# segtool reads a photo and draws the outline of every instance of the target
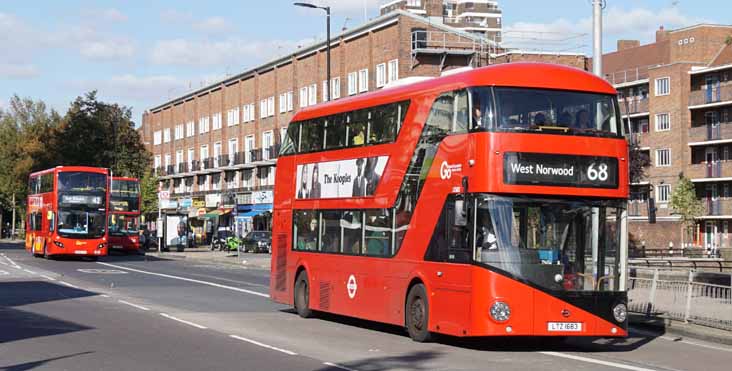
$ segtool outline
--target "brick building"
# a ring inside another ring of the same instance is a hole
[[[379,11],[383,15],[398,9],[403,10],[426,17],[433,23],[441,23],[468,32],[477,34],[491,40],[500,42],[502,26],[501,27],[502,13],[498,5],[498,1],[491,0],[383,0]]]
[[[703,247],[712,251],[732,246],[729,223],[732,219],[732,200],[730,190],[732,179],[732,157],[729,153],[732,145],[732,123],[729,119],[729,111],[732,107],[732,48],[732,26],[700,24],[695,26],[674,30],[658,29],[655,42],[642,46],[637,40],[620,40],[617,44],[617,51],[603,55],[603,71],[606,77],[619,90],[621,111],[630,119],[633,134],[631,138],[650,157],[650,164],[645,170],[645,177],[632,185],[629,209],[631,241],[652,248],[682,247],[682,229],[678,215],[674,215],[669,205],[670,198],[681,174],[691,179],[696,186],[697,196],[704,203],[705,213],[698,221],[695,228],[684,239],[687,247]],[[647,224],[647,200],[650,193],[654,196],[658,212],[657,224]]]
[[[154,158],[154,168],[164,188],[170,191],[172,201],[163,204],[168,213],[195,215],[223,213],[223,224],[235,224],[239,230],[268,228],[275,174],[275,166],[283,133],[297,109],[325,101],[326,67],[325,42],[319,42],[277,59],[173,99],[148,110],[143,114],[142,135]],[[516,60],[538,60],[587,68],[587,57],[575,54],[556,54],[548,55],[516,53],[500,49],[494,42],[479,35],[434,22],[418,14],[398,9],[333,37],[331,44],[331,95],[334,100],[379,89],[396,80],[416,76],[435,77],[450,69]],[[239,214],[235,217],[229,215],[234,210]]]

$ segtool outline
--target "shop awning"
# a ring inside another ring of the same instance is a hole
[[[267,210],[253,210],[244,213],[238,214],[237,217],[246,218],[251,218],[255,216],[269,211]]]
[[[201,217],[206,218],[211,218],[209,219],[217,218],[220,216],[228,214],[232,211],[231,210],[230,208],[228,209],[218,209],[205,214]]]

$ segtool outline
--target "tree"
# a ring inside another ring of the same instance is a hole
[[[696,197],[696,189],[693,183],[685,176],[681,175],[674,190],[671,195],[670,205],[674,213],[678,214],[681,218],[682,226],[682,247],[684,246],[685,240],[685,234],[696,224],[696,219],[705,213],[704,206],[700,200]]]
[[[114,175],[136,177],[141,178],[150,167],[151,155],[144,147],[141,137],[131,120],[131,109],[127,107],[101,102],[96,98],[96,90],[74,100],[66,115],[56,138],[56,146],[63,155],[63,165],[79,165],[109,168],[113,170]]]
[[[158,179],[149,168],[144,174],[140,180],[141,202],[141,211],[142,215],[156,214],[158,211],[158,196],[157,192],[158,188]]]

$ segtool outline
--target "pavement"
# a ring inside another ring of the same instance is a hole
[[[247,269],[245,265],[176,256],[107,256],[95,262],[76,259],[48,260],[31,257],[20,244],[0,244],[0,370],[52,370],[63,369],[124,370],[128,369],[183,370],[220,369],[269,370],[459,370],[498,369],[503,371],[522,370],[626,370],[641,371],[682,370],[728,370],[732,360],[732,347],[653,331],[633,329],[626,339],[575,338],[559,343],[540,338],[501,337],[484,339],[439,337],[436,342],[424,344],[411,341],[400,327],[324,314],[312,319],[301,319],[291,308],[271,302],[268,297],[269,273],[265,268]]]
[[[172,251],[166,252],[148,251],[145,255],[156,257],[171,259],[180,259],[197,260],[215,263],[221,263],[239,265],[249,268],[270,270],[270,255],[263,253],[244,253],[215,251],[211,251],[208,246],[200,246],[193,248],[188,248],[182,252]]]

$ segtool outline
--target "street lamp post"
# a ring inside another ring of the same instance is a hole
[[[331,100],[331,66],[330,43],[330,6],[321,7],[310,3],[296,2],[292,5],[303,7],[317,9],[323,9],[326,13],[326,28],[327,26],[326,35],[326,93],[327,101]]]

